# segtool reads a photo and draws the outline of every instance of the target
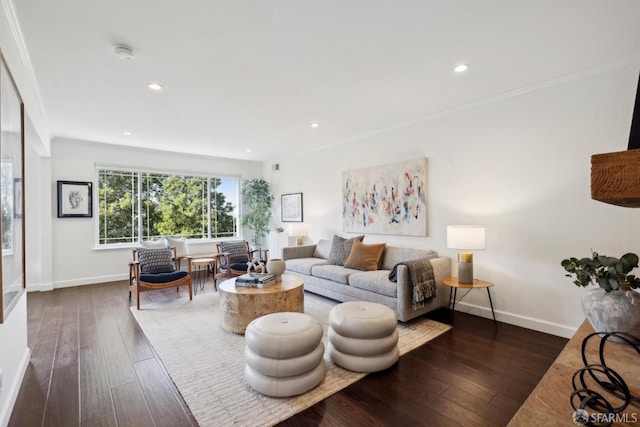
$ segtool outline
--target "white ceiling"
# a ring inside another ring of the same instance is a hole
[[[242,159],[263,160],[342,142],[473,102],[542,83],[555,78],[619,62],[637,61],[640,56],[640,0],[625,0],[263,0],[13,0],[53,136]],[[120,60],[113,51],[116,44],[129,44],[137,54],[133,61]],[[145,83],[158,80],[166,89],[159,93],[150,91]],[[469,63],[471,68],[462,76],[451,71],[458,63]],[[312,130],[310,123],[318,122],[320,127]],[[125,129],[134,133],[124,137]]]

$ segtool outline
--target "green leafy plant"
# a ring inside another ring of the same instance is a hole
[[[607,292],[619,289],[619,283],[628,282],[633,289],[640,288],[640,278],[627,274],[638,266],[639,259],[637,255],[632,253],[626,253],[620,258],[605,256],[592,251],[592,257],[579,259],[575,258],[564,259],[561,263],[562,267],[571,274],[566,274],[566,276],[572,278],[575,276],[573,283],[578,286],[585,287],[591,285],[598,285]]]
[[[241,225],[248,228],[252,234],[252,243],[257,246],[263,237],[267,235],[269,231],[269,226],[272,214],[272,209],[274,198],[270,191],[269,183],[263,179],[251,179],[243,181],[241,193],[243,204],[250,209],[251,212],[241,215]]]

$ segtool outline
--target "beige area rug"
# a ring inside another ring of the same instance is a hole
[[[186,296],[168,303],[143,305],[139,312],[132,306],[132,312],[161,359],[169,374],[180,391],[200,426],[268,426],[280,422],[326,398],[362,378],[365,374],[348,371],[333,364],[326,352],[324,357],[327,368],[326,378],[317,387],[302,395],[290,398],[271,398],[253,391],[244,380],[244,337],[223,330],[220,325],[219,314],[219,297],[217,293],[208,290],[195,296],[191,303]],[[399,344],[400,354],[404,354],[449,330],[451,326],[420,318],[408,323],[399,323]],[[305,312],[323,323],[325,349],[327,341],[328,313],[338,302],[305,292]]]

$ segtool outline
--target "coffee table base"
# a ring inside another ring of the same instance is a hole
[[[244,334],[249,323],[255,319],[264,315],[279,312],[304,312],[304,290],[302,281],[299,277],[283,275],[283,281],[264,289],[246,288],[235,288],[235,279],[231,279],[224,282],[219,286],[220,300],[221,327],[228,331],[239,334]]]

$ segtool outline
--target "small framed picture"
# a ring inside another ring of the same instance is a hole
[[[303,222],[303,216],[302,193],[292,193],[290,194],[285,194],[281,195],[281,202],[282,222]]]
[[[57,187],[58,217],[92,217],[92,198],[93,194],[92,187],[92,182],[62,181],[57,181]]]

